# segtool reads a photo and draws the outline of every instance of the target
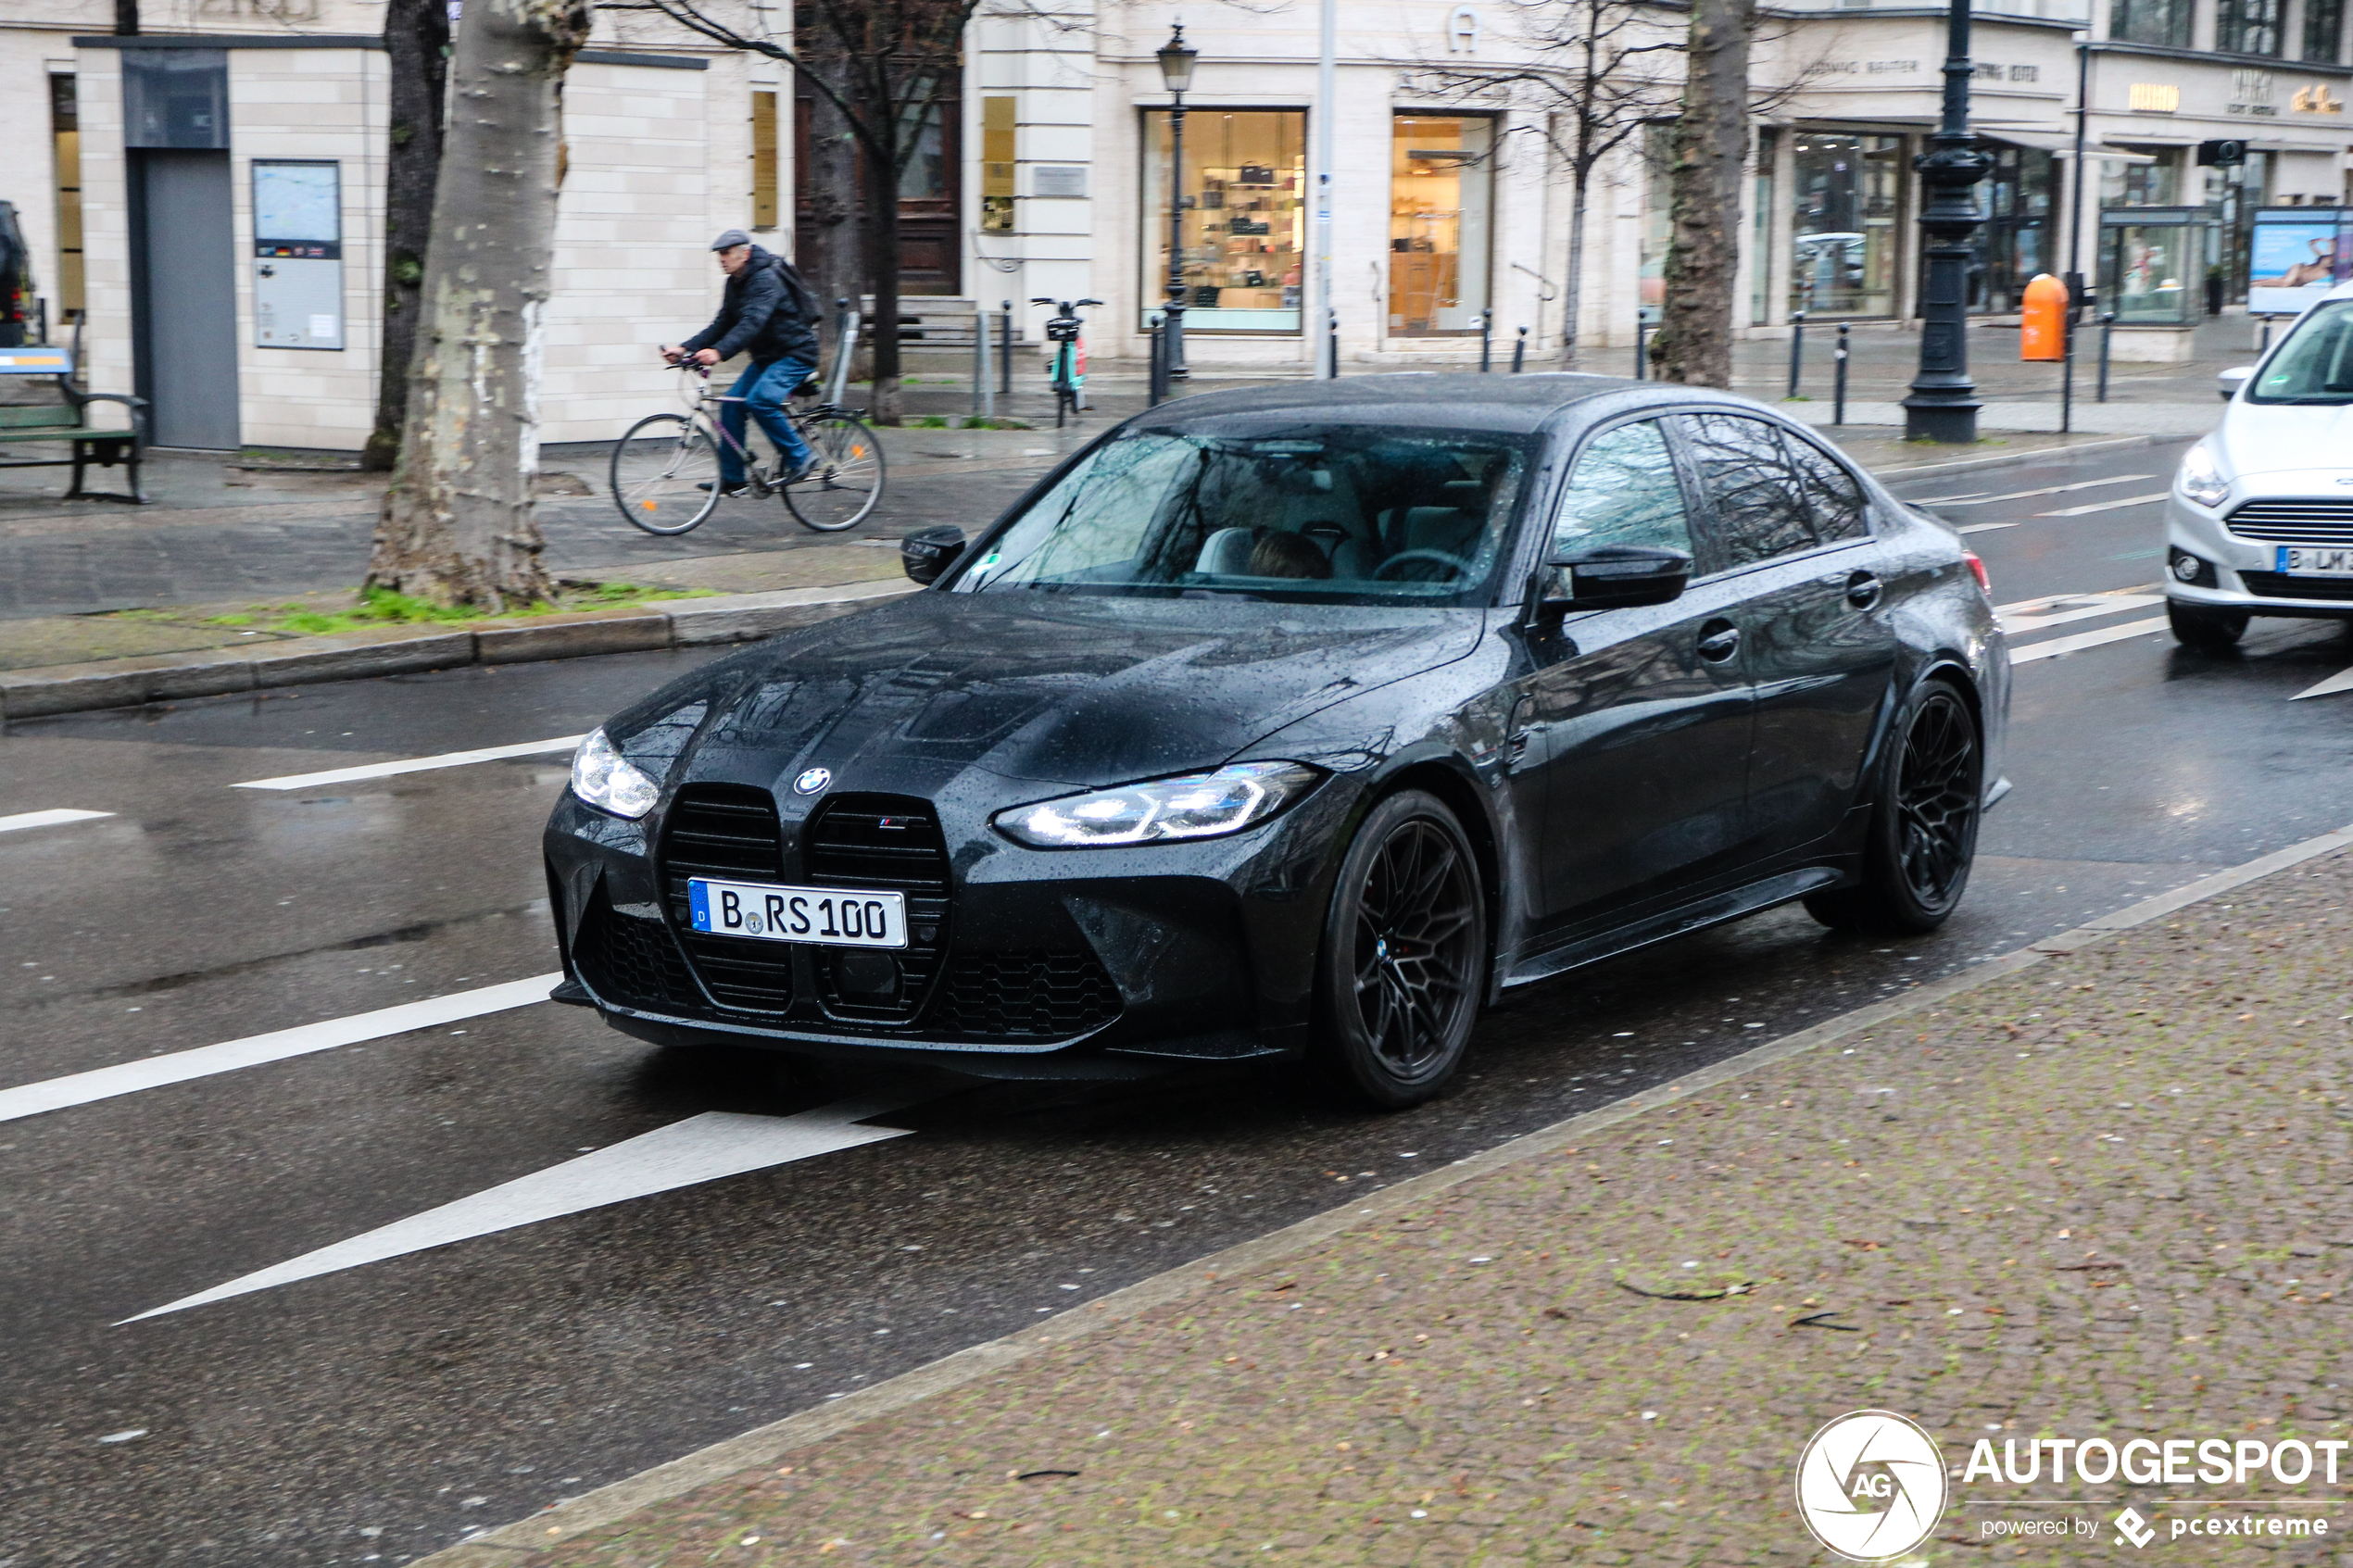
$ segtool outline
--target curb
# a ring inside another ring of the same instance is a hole
[[[408,635],[313,637],[234,649],[103,660],[0,674],[0,721],[304,684],[444,669],[752,641],[852,611],[877,601],[916,590],[916,583],[882,578],[872,583],[675,601],[658,612],[617,610],[534,624]]]
[[[1223,1276],[1283,1261],[1368,1219],[1415,1208],[1466,1182],[1544,1155],[1610,1126],[2071,953],[2298,863],[2353,847],[2352,824],[2142,901],[1953,976],[1833,1018],[1637,1094],[1604,1109],[1560,1121],[1371,1196],[1199,1259],[1082,1305],[1051,1322],[968,1348],[887,1381],[704,1449],[412,1561],[410,1568],[496,1568],[527,1563],[540,1551],[650,1506],[749,1469],[1000,1371],[1099,1329],[1200,1293]]]
[[[1873,476],[1886,483],[2026,465],[2056,457],[2129,449],[2183,438],[2137,435],[2108,438],[2093,442],[2032,451],[1891,469],[1871,469]],[[1814,427],[1818,433],[1827,434],[1833,427]],[[1848,427],[1839,429],[1895,427]]]

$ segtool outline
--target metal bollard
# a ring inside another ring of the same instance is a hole
[[[2099,317],[2101,330],[2096,401],[2103,404],[2108,400],[2112,331],[2116,317],[2115,311],[2105,311]]]
[[[1798,395],[1801,374],[1806,311],[1800,309],[1792,312],[1793,334],[1786,398],[1793,398]]]
[[[1000,320],[1001,331],[999,372],[999,390],[1001,395],[1011,395],[1012,385],[1014,332],[1013,304],[1011,300],[1000,300]]]
[[[2260,315],[2261,328],[2261,334],[2258,348],[2259,357],[2268,351],[2271,341],[2273,318],[2270,313]]]
[[[1327,308],[1327,334],[1331,377],[1337,380],[1340,374],[1340,348],[1336,309]]]
[[[1512,373],[1516,375],[1523,372],[1527,348],[1528,327],[1522,325],[1516,329],[1516,332],[1512,363]]]
[[[1645,337],[1649,324],[1638,306],[1637,320],[1637,336],[1635,351],[1634,380],[1646,380],[1646,349]]]
[[[975,302],[971,413],[975,418],[993,417],[993,379],[989,363],[990,333],[988,314]]]
[[[1480,348],[1479,370],[1482,374],[1491,372],[1491,348],[1492,309],[1482,309],[1480,319]]]
[[[1834,352],[1834,408],[1832,424],[1836,426],[1843,426],[1846,401],[1849,349],[1849,325],[1842,322],[1838,328],[1836,345]]]
[[[2071,434],[2071,409],[2074,370],[2073,358],[2074,311],[2070,308],[2064,316],[2062,324],[2063,345],[2062,414],[2060,434]]]
[[[1167,397],[1160,317],[1156,314],[1148,318],[1148,407],[1156,407]]]

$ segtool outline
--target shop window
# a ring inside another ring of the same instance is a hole
[[[1297,332],[1301,323],[1300,291],[1304,239],[1304,110],[1195,110],[1186,116],[1181,186],[1180,275],[1186,291],[1186,331]],[[1165,300],[1169,266],[1170,115],[1164,110],[1147,110],[1142,221],[1147,271],[1141,293],[1146,314]]]
[[[2306,0],[2301,56],[2305,61],[2333,63],[2338,62],[2342,42],[2344,0]]]
[[[2219,0],[2217,14],[2217,46],[2221,52],[2276,56],[2281,53],[2282,19],[2284,0]]]
[[[2100,178],[2100,205],[2104,207],[2172,206],[2179,200],[2181,148],[2169,146],[2126,146],[2120,144],[2117,150],[2145,155],[2154,161],[2135,164],[2103,163]]]
[[[2103,270],[2106,298],[2121,324],[2188,326],[2202,313],[2202,272],[2206,223],[2203,208],[2176,208],[2105,214],[2102,226]]]
[[[2111,0],[2109,35],[2113,41],[2186,47],[2191,46],[2192,0]]]
[[[1827,134],[1801,131],[1794,133],[1793,158],[1794,210],[1790,307],[1825,316],[1893,316],[1895,308],[1894,280],[1900,232],[1900,197],[1906,173],[1900,137]]]
[[[1486,119],[1403,115],[1393,119],[1389,333],[1401,336],[1476,334],[1488,304],[1492,227],[1493,122]]]
[[[1982,194],[1987,218],[1974,240],[1968,296],[1971,310],[2007,312],[2020,308],[2025,285],[2036,275],[2056,270],[2057,258],[2050,254],[2053,201],[2057,183],[2056,158],[2049,152],[1988,143],[1985,148],[1994,161]]]
[[[1766,325],[1770,321],[1769,257],[1771,227],[1776,209],[1773,197],[1775,164],[1778,154],[1778,130],[1769,127],[1759,129],[1753,172],[1750,316],[1752,325]]]

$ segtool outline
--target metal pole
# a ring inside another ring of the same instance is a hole
[[[1338,0],[1320,0],[1318,75],[1315,114],[1316,118],[1314,224],[1315,303],[1323,308],[1333,329],[1325,335],[1317,369],[1319,380],[1339,376],[1339,356],[1332,280],[1332,217],[1334,124],[1336,116],[1336,42]]]
[[[999,361],[999,392],[1009,396],[1012,391],[1013,362],[1014,335],[1013,306],[1012,300],[1000,300],[1000,350]]]
[[[1155,314],[1148,318],[1148,407],[1156,407],[1167,398],[1167,389],[1164,370],[1164,344],[1161,315]]]
[[[1786,397],[1794,399],[1798,394],[1802,370],[1803,339],[1806,312],[1802,309],[1792,312],[1793,331],[1792,346],[1789,366]]]
[[[1839,327],[1834,353],[1834,399],[1833,426],[1843,426],[1846,402],[1849,348],[1849,325],[1842,322]]]
[[[1512,373],[1516,375],[1523,372],[1527,350],[1529,328],[1523,325],[1516,329],[1512,365]]]
[[[988,359],[988,336],[987,316],[975,299],[974,320],[971,413],[975,418],[983,416],[986,404],[991,401]]]
[[[1634,379],[1639,381],[1646,379],[1646,365],[1645,338],[1648,323],[1638,306],[1637,318],[1637,338],[1635,354]]]
[[[1172,383],[1189,378],[1183,352],[1182,320],[1186,307],[1182,265],[1182,165],[1185,111],[1182,92],[1172,94],[1170,189],[1170,245],[1168,281],[1166,372]]]
[[[1905,400],[1907,439],[1925,439],[1944,444],[1974,444],[1980,403],[1968,371],[1967,283],[1973,239],[1982,223],[1974,191],[1991,163],[1969,127],[1971,0],[1948,0],[1948,46],[1944,64],[1942,121],[1915,164],[1927,195],[1919,219],[1925,265],[1921,295],[1922,321],[1919,371]]]
[[[1480,358],[1479,370],[1481,373],[1490,373],[1491,370],[1491,340],[1492,314],[1491,309],[1482,309],[1480,320]]]
[[[2091,57],[2088,32],[2075,33],[2079,65],[2075,118],[2073,188],[2071,197],[2068,283],[2070,291],[2069,316],[2070,327],[2082,307],[2085,292],[2081,258],[2084,194],[2087,176],[2086,131],[2088,109],[2088,75]]]
[[[2063,363],[2061,434],[2071,433],[2071,412],[2074,367],[2073,358],[2074,315],[2070,300],[2070,307],[2063,320]]]
[[[2117,314],[2113,310],[2103,312],[2100,317],[2101,335],[2096,401],[2103,404],[2108,400],[2112,329]]]
[[[845,296],[837,296],[837,320],[836,348],[836,361],[825,389],[824,401],[837,407],[845,404],[850,368],[859,334],[859,313],[850,308],[850,301]]]
[[[2271,341],[2273,317],[2270,314],[2266,313],[2260,316],[2261,327],[2261,335],[2258,349],[2259,357],[2268,352]]]

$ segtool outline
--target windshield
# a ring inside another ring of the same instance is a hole
[[[1483,592],[1495,566],[1533,439],[1507,434],[1317,426],[1243,435],[1158,431],[1120,437],[1097,448],[1038,499],[951,585],[955,592],[1033,590],[1167,596],[1237,596],[1309,602],[1463,604]]]
[[[2312,307],[2296,324],[2247,394],[2247,401],[2258,404],[2353,405],[2353,299],[2324,301]]]

